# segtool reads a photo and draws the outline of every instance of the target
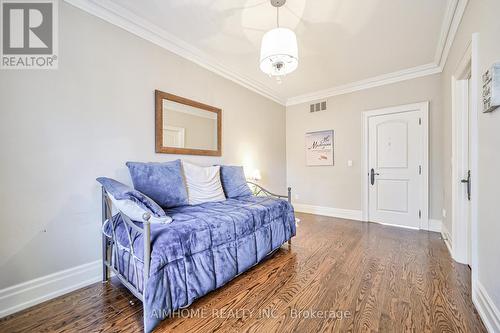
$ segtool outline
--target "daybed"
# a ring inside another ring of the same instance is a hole
[[[135,221],[114,207],[109,194],[103,185],[102,192],[102,226],[103,282],[108,280],[110,270],[139,299],[143,302],[144,314],[144,332],[151,332],[157,324],[178,309],[189,306],[194,300],[221,286],[258,263],[292,238],[296,232],[294,213],[290,203],[291,191],[289,187],[287,196],[273,194],[253,183],[257,191],[250,195],[195,205],[185,205],[163,209],[173,222],[167,224],[151,223],[151,213],[144,213],[142,221]]]

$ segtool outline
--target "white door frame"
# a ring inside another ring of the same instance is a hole
[[[454,77],[460,79],[460,73],[466,66],[469,61],[470,63],[471,72],[469,84],[471,86],[469,100],[470,98],[470,121],[469,125],[470,137],[470,165],[472,182],[471,185],[470,222],[471,226],[469,239],[471,243],[471,258],[467,258],[471,268],[473,302],[476,297],[475,293],[477,286],[478,269],[477,264],[478,260],[477,255],[477,232],[478,210],[478,188],[477,184],[478,176],[478,120],[480,81],[480,77],[478,59],[478,52],[479,34],[474,32],[469,46],[463,58],[456,69]],[[452,211],[452,245],[451,254],[454,260],[465,263],[463,254],[466,250],[467,242],[466,226],[462,219],[456,218],[455,211]],[[458,186],[455,185],[452,189],[452,202],[454,208],[459,205],[459,201],[453,202],[456,197],[456,193]],[[452,115],[455,123],[458,109],[453,104],[452,111]],[[452,159],[453,163],[453,168],[457,167],[455,159],[459,156],[453,155]],[[458,138],[452,137],[452,144],[456,144],[456,140],[462,140],[462,138]],[[452,94],[457,93],[455,84],[452,84]],[[452,184],[455,182],[457,175],[453,174]],[[455,102],[455,95],[452,95],[453,102]],[[452,77],[452,83],[455,83],[453,79]]]
[[[176,133],[179,143],[175,148],[185,148],[185,128],[181,127],[174,126],[170,126],[164,125],[163,129],[164,133],[163,137],[165,141],[166,136],[165,133],[167,131],[171,131]],[[164,142],[163,144],[166,146],[169,146]]]
[[[467,213],[467,207],[471,205],[466,200],[466,186],[459,181],[464,177],[466,172],[472,167],[469,163],[469,153],[464,151],[469,148],[469,129],[471,129],[469,121],[469,112],[472,116],[471,108],[474,103],[472,101],[473,96],[469,96],[469,87],[473,88],[471,71],[472,63],[472,46],[470,43],[455,72],[451,79],[452,113],[452,176],[451,180],[452,186],[452,206],[451,219],[452,223],[451,246],[452,257],[457,261],[461,263],[467,264],[471,262],[468,251],[468,243],[472,237],[468,231],[469,215]]]
[[[429,101],[424,102],[390,107],[362,112],[363,132],[363,136],[362,140],[363,144],[362,155],[361,159],[362,163],[362,174],[363,212],[363,221],[369,222],[369,155],[369,137],[368,133],[369,127],[369,118],[375,116],[400,113],[416,111],[422,111],[421,123],[422,135],[423,139],[421,145],[422,156],[420,156],[422,171],[420,179],[420,202],[421,212],[420,229],[429,230],[429,205],[428,198],[429,194],[428,173],[428,159],[429,161],[428,136]]]
[[[478,288],[478,277],[479,273],[478,264],[478,252],[477,248],[478,238],[477,224],[478,224],[478,165],[478,149],[479,145],[478,134],[478,119],[480,104],[482,107],[482,101],[480,101],[480,83],[481,75],[479,67],[479,51],[480,33],[472,33],[471,78],[470,83],[472,87],[471,92],[470,128],[471,142],[471,175],[472,179],[471,194],[471,260],[470,264],[471,268],[472,299],[477,308],[481,308],[479,305],[481,304],[480,297],[477,292]]]

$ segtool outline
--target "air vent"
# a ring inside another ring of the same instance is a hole
[[[313,103],[315,104],[310,104],[310,113],[321,111],[323,111],[327,109],[327,106],[326,101],[321,101],[323,102]]]

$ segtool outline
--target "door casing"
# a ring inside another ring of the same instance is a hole
[[[471,80],[472,52],[472,46],[470,43],[454,74],[451,78],[452,106],[452,205],[451,217],[452,221],[451,250],[453,258],[460,263],[469,264],[471,260],[468,250],[468,246],[471,240],[471,236],[468,230],[468,226],[471,222],[468,218],[467,210],[470,209],[470,205],[466,198],[465,186],[459,181],[464,177],[466,172],[473,167],[469,164],[469,143],[469,128],[471,127],[469,121],[469,114],[473,112],[471,107],[473,103],[469,103],[472,98],[469,93],[469,88],[472,84]],[[477,179],[472,179],[473,183]]]
[[[421,128],[422,132],[421,153],[420,159],[422,168],[422,173],[419,179],[420,184],[419,205],[421,212],[420,224],[419,229],[429,230],[429,189],[428,176],[429,172],[428,133],[429,101],[416,103],[390,107],[366,111],[362,113],[363,133],[362,141],[363,145],[361,161],[362,161],[362,181],[363,207],[363,221],[369,221],[369,142],[369,137],[368,133],[369,125],[369,119],[375,116],[417,111],[421,111]]]

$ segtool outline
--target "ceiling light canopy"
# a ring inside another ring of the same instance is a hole
[[[294,71],[298,66],[298,51],[296,35],[292,30],[279,27],[279,8],[285,4],[286,0],[271,0],[271,4],[277,8],[277,28],[271,30],[265,33],[262,39],[260,57],[260,69],[265,73],[278,79],[280,83],[281,77]]]

